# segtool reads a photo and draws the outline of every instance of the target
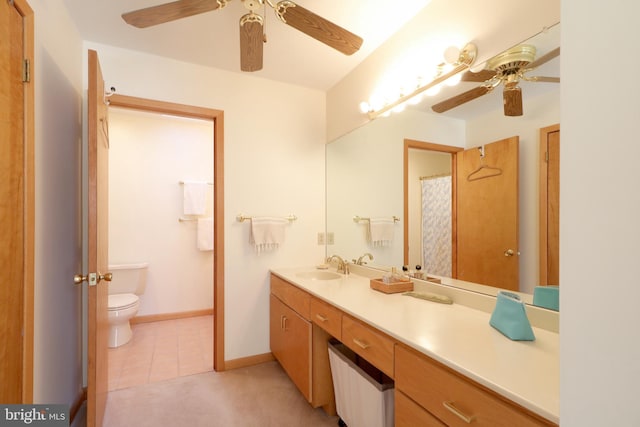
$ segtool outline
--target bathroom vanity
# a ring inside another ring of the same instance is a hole
[[[550,426],[559,424],[559,337],[557,333],[534,326],[536,342],[513,342],[488,325],[491,312],[455,303],[451,305],[435,303],[398,294],[386,294],[370,289],[369,278],[356,274],[313,277],[312,268],[272,269],[271,280],[270,340],[273,354],[312,406],[322,406],[329,414],[335,411],[327,344],[332,337],[338,340],[386,374],[395,380],[395,426],[454,426],[471,424],[481,426]]]

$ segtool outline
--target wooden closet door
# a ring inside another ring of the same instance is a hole
[[[513,290],[519,290],[518,223],[518,161],[519,137],[513,137],[484,145],[484,159],[479,148],[473,148],[457,154],[457,265],[456,278],[463,280]],[[482,165],[488,166],[474,174]]]

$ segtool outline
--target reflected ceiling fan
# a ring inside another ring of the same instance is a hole
[[[552,82],[557,83],[561,80],[555,77],[527,76],[527,73],[556,57],[560,55],[560,48],[555,49],[535,60],[536,48],[531,45],[519,45],[508,50],[487,61],[486,69],[477,73],[467,72],[462,76],[462,81],[483,82],[480,86],[431,106],[433,111],[441,113],[478,98],[490,92],[502,83],[503,87],[504,116],[519,116],[523,115],[522,94],[521,89],[518,85],[521,80],[535,82]]]
[[[359,50],[363,42],[362,38],[323,18],[291,1],[280,1],[275,3],[271,0],[242,0],[245,7],[249,12],[241,17],[239,23],[240,30],[241,70],[249,72],[261,70],[263,66],[263,44],[267,41],[264,32],[264,21],[266,13],[259,14],[262,7],[265,13],[267,5],[273,9],[280,20],[290,26],[341,52],[346,55],[351,55]],[[139,28],[144,28],[211,11],[224,8],[230,0],[180,0],[172,2],[129,12],[122,14],[122,18],[129,24]]]

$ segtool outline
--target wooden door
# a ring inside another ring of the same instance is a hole
[[[518,157],[519,137],[514,137],[484,145],[484,157],[481,157],[481,150],[476,147],[457,154],[457,267],[456,278],[463,280],[513,290],[519,290],[518,227]]]
[[[104,100],[104,82],[96,51],[90,50],[88,54],[88,155],[88,271],[100,275],[107,272],[108,266],[108,126],[107,106]],[[88,285],[88,356],[87,379],[87,426],[101,426],[104,414],[108,389],[107,366],[108,336],[108,285],[106,280],[98,280],[95,286]]]
[[[560,129],[559,125],[554,125],[540,130],[540,245],[540,285],[550,285],[559,286],[559,196],[560,188],[559,184],[560,178]]]
[[[0,243],[0,308],[0,337],[2,337],[0,348],[0,403],[15,404],[22,402],[22,390],[23,308],[24,304],[23,281],[24,256],[23,245],[25,235],[24,208],[25,182],[23,178],[25,157],[24,142],[24,91],[22,77],[23,55],[23,30],[22,15],[8,2],[0,2],[0,175]]]

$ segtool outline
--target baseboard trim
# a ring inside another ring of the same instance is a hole
[[[152,322],[169,320],[173,320],[185,318],[195,317],[209,315],[213,315],[213,308],[207,309],[182,312],[168,313],[158,314],[139,316],[133,317],[130,321],[131,324],[135,324]]]
[[[69,412],[69,425],[72,424],[78,412],[82,405],[87,399],[87,389],[83,387],[83,389],[76,398],[73,403],[70,407]]]
[[[230,370],[252,366],[276,360],[272,353],[266,353],[264,354],[256,355],[237,359],[229,360],[225,361],[225,370]]]

